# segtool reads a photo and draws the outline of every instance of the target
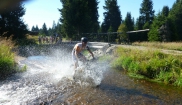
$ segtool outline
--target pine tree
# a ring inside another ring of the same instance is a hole
[[[141,4],[141,8],[139,9],[140,13],[140,15],[137,19],[136,24],[136,30],[149,29],[152,23],[155,16],[154,14],[155,12],[153,9],[153,4],[152,0],[143,0]],[[147,32],[143,32],[139,33],[136,33],[135,36],[134,41],[147,41],[148,39],[148,37]]]
[[[106,12],[102,13],[104,14],[104,20],[102,24],[101,23],[102,32],[108,32],[109,28],[112,27],[114,33],[115,32],[117,31],[119,26],[121,23],[122,19],[121,14],[119,8],[119,6],[117,4],[117,0],[105,0],[105,6],[102,7],[104,8]],[[115,34],[111,34],[114,35],[114,39],[110,40],[113,41],[116,39],[117,39],[117,35]],[[105,40],[107,40],[106,38]]]
[[[12,34],[14,39],[19,38],[25,38],[25,34],[28,32],[27,27],[24,23],[21,17],[25,14],[25,10],[22,3],[20,2],[21,3],[16,3],[18,4],[14,6],[13,9],[6,8],[2,8],[5,10],[2,10],[7,12],[4,12],[0,13],[0,35],[1,35],[5,36],[10,37]],[[5,32],[7,33],[4,33]]]
[[[112,30],[116,32],[118,28],[121,23],[122,20],[121,15],[119,8],[119,6],[117,4],[117,0],[106,0],[105,2],[105,6],[102,7],[104,8],[106,12],[102,13],[104,14],[104,20],[102,24],[103,28],[102,26],[102,32],[108,32],[109,26],[110,28],[110,26],[114,29]]]
[[[64,36],[75,39],[77,39],[81,37],[82,33],[96,32],[98,29],[99,24],[98,21],[98,13],[97,8],[98,3],[97,0],[60,0],[63,6],[63,8],[58,10],[60,11],[62,17],[60,19],[61,24],[62,22],[61,31],[63,35],[64,33]]]
[[[42,33],[44,36],[48,36],[48,32],[46,24],[44,23],[42,27],[41,35]]]
[[[90,26],[91,24],[89,31],[90,32],[95,32],[93,33],[98,32],[99,28],[99,24],[98,20],[99,16],[98,11],[98,2],[99,4],[98,0],[88,0],[89,13],[91,18],[91,22]]]
[[[32,25],[31,31],[35,31],[35,27],[33,26]]]
[[[168,16],[169,12],[169,7],[168,6],[164,6],[162,10],[162,16],[163,14],[166,18]]]
[[[153,9],[153,4],[152,0],[143,0],[142,4],[141,2],[140,14],[139,21],[144,27],[144,24],[148,24],[151,25],[155,15],[154,16],[155,11]],[[149,27],[148,25],[147,27]]]
[[[181,41],[182,39],[182,28],[181,30],[182,22],[182,11],[181,13],[182,9],[182,0],[176,0],[176,1],[173,5],[169,13],[169,17],[168,15],[169,19],[169,25],[171,28],[172,34],[171,38],[172,36],[172,40],[177,41]]]
[[[141,16],[140,15],[138,19],[137,17],[136,24],[136,30],[142,30],[143,28],[144,23],[145,24]]]
[[[134,29],[134,21],[131,16],[131,13],[129,12],[128,11],[124,22],[127,28],[127,31],[133,31]]]
[[[151,26],[150,32],[148,34],[148,40],[151,41],[161,41],[161,36],[160,38],[158,30],[160,27],[160,25],[161,27],[164,22],[160,22],[163,21],[163,18],[160,12],[154,19],[153,24]]]
[[[36,24],[35,31],[38,32],[39,32],[38,24],[37,26]]]
[[[148,40],[151,41],[168,41],[172,40],[170,38],[170,30],[168,30],[164,29],[164,27],[169,29],[168,25],[168,21],[167,17],[169,13],[169,9],[168,6],[164,6],[161,13],[160,11],[155,17],[151,26],[150,32],[148,34]]]

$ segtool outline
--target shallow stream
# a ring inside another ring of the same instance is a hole
[[[23,73],[18,73],[0,82],[0,105],[37,105],[41,104],[50,105],[59,105],[63,104],[79,105],[83,104],[86,105],[109,105],[113,104],[118,105],[129,105],[133,104],[140,105],[182,105],[182,89],[176,87],[168,86],[156,83],[148,82],[144,80],[139,80],[131,78],[126,75],[124,71],[112,70],[107,62],[90,62],[88,67],[82,66],[80,62],[80,66],[80,75],[77,74],[74,80],[73,77],[74,71],[71,66],[72,63],[70,53],[64,51],[60,49],[53,49],[54,54],[46,55],[30,56],[23,60],[19,62],[20,66],[27,65],[27,71]]]

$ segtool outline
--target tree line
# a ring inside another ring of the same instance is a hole
[[[38,32],[39,36],[55,36],[61,33],[59,33],[60,25],[59,23],[56,24],[54,20],[53,23],[52,28],[47,28],[47,27],[46,23],[43,23],[42,28],[39,29],[38,25],[34,26],[32,26],[31,31],[31,32],[36,33]]]
[[[105,4],[103,7],[105,11],[103,14],[104,18],[102,23],[99,23],[98,19],[99,17],[98,11],[98,7],[99,1],[97,0],[59,0],[62,4],[62,8],[57,10],[61,16],[59,21],[56,25],[53,21],[53,27],[48,29],[47,28],[45,22],[40,30],[37,26],[33,26],[31,30],[34,31],[38,31],[42,35],[51,35],[55,33],[59,33],[62,37],[67,38],[74,40],[79,40],[83,36],[87,36],[92,42],[97,40],[102,41],[108,41],[108,38],[112,42],[130,40],[131,42],[138,41],[182,41],[182,31],[180,27],[182,23],[181,16],[182,18],[182,0],[176,0],[171,9],[167,6],[163,6],[162,10],[155,15],[155,12],[153,8],[153,0],[143,0],[139,9],[139,17],[135,20],[130,12],[127,12],[125,18],[121,15],[121,11],[117,2],[117,0],[105,0]],[[25,14],[25,9],[22,3],[20,2],[16,9],[9,10],[5,12],[0,12],[0,36],[7,36],[14,35],[14,38],[23,38],[28,31],[27,27],[24,23],[21,17]],[[138,30],[142,30],[144,29],[150,29],[150,32],[132,33],[126,33],[129,31]],[[110,35],[104,34],[98,34],[101,33],[111,33],[113,32],[117,32],[119,33],[108,34]]]

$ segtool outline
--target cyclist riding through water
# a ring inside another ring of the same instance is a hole
[[[79,67],[78,61],[80,60],[84,62],[85,60],[86,62],[86,57],[80,52],[85,49],[88,50],[88,51],[92,56],[94,60],[94,55],[87,45],[88,39],[86,37],[82,37],[81,39],[81,43],[77,43],[74,47],[72,51],[72,59],[74,63],[74,68],[75,70],[78,66]]]

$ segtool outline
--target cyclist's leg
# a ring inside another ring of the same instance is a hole
[[[72,59],[74,67],[75,70],[78,66],[78,62],[76,57],[73,53],[72,55]]]

